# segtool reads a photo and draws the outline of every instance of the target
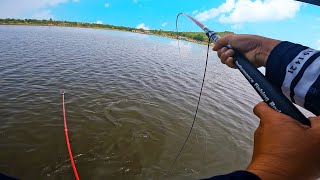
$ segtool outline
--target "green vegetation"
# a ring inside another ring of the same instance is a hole
[[[50,19],[48,20],[25,19],[14,19],[9,18],[5,19],[0,19],[0,26],[1,24],[8,25],[33,25],[52,26],[56,26],[77,27],[89,28],[110,29],[123,31],[127,31],[146,34],[152,34],[171,38],[175,38],[179,37],[179,39],[199,43],[206,43],[207,41],[207,36],[202,32],[180,32],[178,33],[173,31],[153,30],[147,30],[121,26],[116,26],[105,24],[87,23],[79,22],[59,21]],[[230,34],[232,34],[232,32],[218,32],[219,36],[224,36]]]
[[[183,40],[190,41],[198,43],[204,43],[206,44],[208,40],[208,38],[204,32],[178,32],[178,33],[173,31],[169,31],[155,30],[151,30],[152,33],[156,35],[168,37],[175,38],[179,37],[179,39]],[[233,32],[230,32],[227,31],[223,32],[217,32],[219,36],[223,37],[229,34],[233,34]]]
[[[126,27],[109,25],[105,24],[85,23],[81,22],[77,22],[61,21],[51,20],[53,19],[46,20],[26,19],[12,19],[9,18],[5,19],[0,19],[0,24],[17,25],[36,25],[55,26],[59,26],[76,27],[95,28],[115,29],[123,30],[126,31],[130,31],[136,29],[134,28],[130,28]]]

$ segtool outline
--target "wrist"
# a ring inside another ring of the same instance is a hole
[[[281,161],[285,159],[279,158],[268,157],[270,156],[266,157],[262,157],[256,158],[249,164],[247,170],[248,171],[258,176],[262,179],[271,179],[275,180],[286,179],[290,179],[288,175],[292,175],[292,173],[288,172],[291,168],[289,167],[290,165],[285,162]]]
[[[260,59],[259,66],[261,66],[265,67],[270,54],[274,48],[275,47],[281,42],[281,41],[273,39],[267,38],[263,38],[265,39],[261,40],[260,50],[258,54],[259,57],[256,58]]]
[[[275,180],[290,179],[301,180],[312,179],[311,176],[304,173],[303,167],[300,167],[299,163],[292,163],[288,157],[284,156],[276,155],[278,156],[267,154],[265,155],[253,158],[252,162],[251,162],[246,170],[256,175],[262,179],[271,179]]]
[[[259,178],[264,180],[264,179],[268,180],[266,179],[279,180],[288,179],[288,177],[284,176],[283,175],[274,173],[270,171],[268,171],[264,169],[258,169],[252,168],[248,168],[247,171],[254,174],[259,177]]]

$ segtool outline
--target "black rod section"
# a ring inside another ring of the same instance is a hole
[[[280,112],[289,116],[300,122],[301,124],[311,126],[310,122],[285,95],[281,92],[279,88],[274,87],[265,77],[262,73],[258,70],[241,54],[236,52],[234,57],[236,66],[264,101],[266,103],[272,108],[279,112]]]
[[[310,121],[305,117],[281,91],[279,88],[274,87],[258,69],[250,63],[250,61],[246,59],[243,55],[235,50],[236,52],[234,56],[235,64],[240,71],[245,77],[260,96],[269,106],[277,111],[287,115],[293,118],[298,121],[302,124],[306,125],[311,126]],[[215,42],[220,38],[216,32],[212,31],[204,25],[192,17],[187,14],[183,13],[179,13],[177,16],[176,25],[177,26],[178,19],[180,15],[184,15],[190,19],[196,24],[205,32],[207,36]],[[233,49],[230,45],[227,45],[228,48]],[[312,3],[311,0],[308,2]]]

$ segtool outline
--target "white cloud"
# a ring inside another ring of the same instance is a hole
[[[239,0],[236,4],[234,10],[228,15],[222,15],[219,20],[220,22],[225,23],[238,23],[249,22],[270,21],[274,21],[288,19],[293,18],[300,9],[301,3],[295,1],[289,0],[267,0],[263,1],[259,0],[253,2],[249,0]]]
[[[150,30],[150,28],[143,23],[142,23],[138,25],[137,24],[136,29],[138,29]]]
[[[165,21],[163,24],[162,22],[162,27],[164,27],[168,25],[167,21],[166,23]]]
[[[198,13],[199,11],[198,10],[194,10],[192,13],[192,15],[194,15]]]
[[[221,5],[217,8],[213,8],[209,10],[202,12],[196,15],[196,19],[200,20],[201,21],[206,21],[210,19],[214,18],[218,16],[222,13],[225,13],[230,12],[234,9],[235,5],[235,0],[226,0],[226,2]]]
[[[320,39],[316,42],[316,46],[319,51],[320,49]]]
[[[109,3],[105,3],[104,6],[105,8],[109,8],[110,6],[110,4]]]
[[[95,23],[98,24],[103,24],[103,22],[99,20]]]
[[[213,18],[219,17],[219,21],[223,23],[227,23],[236,24],[248,22],[274,21],[293,18],[300,9],[301,3],[296,1],[290,0],[236,0],[238,1],[232,0],[226,0],[226,2],[217,8],[213,8],[209,10],[197,14],[196,18],[202,21],[206,21]]]
[[[41,17],[39,18],[47,17],[51,17],[53,16],[50,11],[50,8],[57,5],[70,2],[77,2],[80,0],[30,0],[26,1],[22,0],[1,0],[0,11],[0,18],[24,18]],[[43,16],[38,16],[41,15]]]

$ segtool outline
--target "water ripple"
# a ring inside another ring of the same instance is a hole
[[[0,172],[24,179],[72,179],[73,177],[64,140],[60,90],[66,91],[66,103],[68,124],[71,142],[80,176],[85,179],[165,179],[166,173],[189,130],[196,104],[203,74],[206,46],[189,43],[185,45],[180,54],[175,40],[153,36],[113,31],[78,28],[10,26],[0,26],[0,113],[1,117],[0,126]],[[253,105],[261,100],[238,71],[228,69],[220,63],[214,53],[210,52],[208,70],[201,104],[195,129],[182,155],[176,165],[170,178],[179,179],[191,179],[209,176],[246,167],[251,155],[253,131],[258,122],[252,114]]]

